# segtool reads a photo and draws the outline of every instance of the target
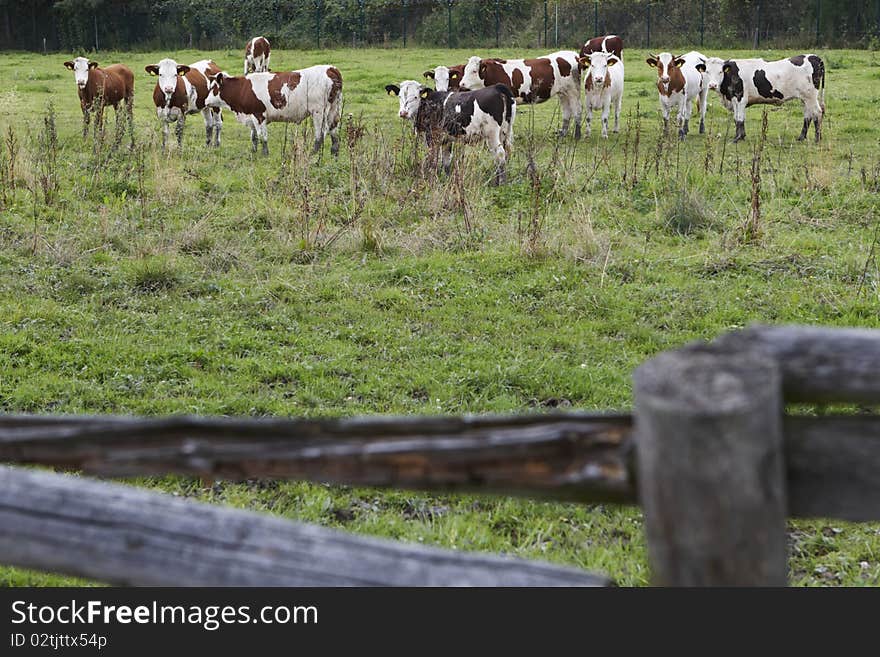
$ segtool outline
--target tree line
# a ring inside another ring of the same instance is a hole
[[[629,44],[646,47],[665,42],[671,45],[703,44],[724,47],[766,44],[798,46],[877,47],[880,42],[880,0],[563,0],[549,2],[541,0],[0,0],[0,50],[94,51],[108,49],[133,50],[240,48],[251,35],[263,34],[280,48],[304,48],[379,45],[486,47],[496,45],[570,47],[593,34],[612,32],[622,35]]]

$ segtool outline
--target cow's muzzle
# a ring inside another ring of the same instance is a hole
[[[670,78],[667,76],[660,78],[660,82],[664,84],[664,85],[668,85],[670,81]]]
[[[409,118],[409,113],[405,110],[403,110],[399,112],[399,116],[402,118]]]

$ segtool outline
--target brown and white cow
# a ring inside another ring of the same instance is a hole
[[[435,91],[458,91],[460,87],[460,83],[464,73],[465,64],[451,66],[438,66],[433,69],[424,72],[424,77],[435,80]]]
[[[515,60],[470,58],[465,67],[460,86],[462,91],[503,84],[509,87],[518,103],[542,103],[557,95],[561,103],[562,123],[560,137],[567,134],[571,120],[575,121],[575,138],[579,138],[581,133],[582,108],[580,86],[580,71],[578,67],[578,55],[573,51],[560,51],[540,58]]]
[[[705,117],[707,106],[708,83],[706,77],[706,57],[695,50],[680,56],[675,56],[668,52],[663,52],[658,55],[649,54],[646,61],[649,66],[657,71],[658,77],[657,85],[661,109],[664,120],[664,131],[668,130],[669,118],[672,109],[678,108],[679,138],[684,141],[689,131],[689,121],[692,114],[694,103],[697,102],[700,114],[700,134],[705,134]]]
[[[107,106],[115,107],[117,123],[120,119],[119,104],[124,103],[125,110],[131,117],[134,89],[134,75],[126,65],[114,64],[100,69],[98,62],[79,56],[73,60],[64,62],[64,66],[74,72],[77,89],[83,115],[83,138],[87,135],[90,118],[90,114],[94,111],[96,115],[96,124],[100,127],[103,120],[103,109]]]
[[[622,60],[623,42],[619,36],[613,35],[593,37],[583,45],[580,51],[580,58],[598,52],[603,52],[613,54]]]
[[[233,112],[239,122],[250,128],[253,150],[256,151],[258,142],[262,142],[262,152],[268,156],[268,124],[274,122],[287,122],[300,123],[308,117],[312,118],[315,137],[314,151],[319,152],[328,133],[331,138],[331,153],[337,156],[339,148],[338,129],[341,116],[343,100],[342,93],[343,81],[340,71],[335,67],[328,65],[319,65],[296,71],[253,73],[246,76],[233,76],[220,72],[212,76],[206,106],[216,108],[225,108]]]
[[[153,91],[153,100],[163,128],[163,149],[165,148],[170,124],[176,122],[176,132],[179,148],[182,144],[186,115],[201,112],[205,121],[206,145],[219,147],[222,127],[221,110],[207,107],[205,103],[208,93],[208,77],[220,72],[220,68],[211,60],[201,60],[188,66],[178,64],[172,59],[165,58],[154,65],[148,65],[144,68],[148,74],[159,77]]]
[[[591,123],[594,110],[602,109],[602,138],[608,138],[608,120],[613,106],[615,117],[614,133],[619,133],[620,118],[624,88],[624,65],[622,60],[615,55],[600,50],[589,55],[584,56],[579,59],[579,66],[585,70],[585,96],[586,126],[587,136],[591,136]]]
[[[271,51],[268,39],[262,36],[252,38],[247,44],[245,50],[244,71],[244,75],[255,72],[268,72]]]

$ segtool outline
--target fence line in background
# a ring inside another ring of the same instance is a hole
[[[223,15],[241,10],[221,4],[211,8],[212,19],[170,3],[157,7],[112,8],[68,14],[61,10],[51,11],[51,3],[34,0],[30,12],[5,5],[0,10],[0,49],[21,48],[42,52],[45,39],[51,49],[123,49],[148,47],[164,49],[185,47],[238,49],[251,36],[262,32],[281,48],[316,48],[361,46],[500,47],[507,45],[536,48],[575,48],[588,38],[603,33],[619,33],[629,47],[677,47],[692,44],[722,48],[756,48],[776,43],[795,48],[821,47],[826,44],[865,48],[880,39],[880,0],[865,0],[848,4],[845,16],[841,7],[828,7],[820,0],[806,4],[796,17],[785,13],[771,1],[759,2],[733,14],[718,2],[701,0],[698,8],[692,3],[583,0],[575,3],[544,0],[527,3],[510,0],[399,0],[393,4],[376,0],[343,0],[342,4],[315,0],[300,2],[267,1],[266,6],[231,20],[222,20]],[[138,26],[155,24],[151,33]],[[242,34],[227,32],[235,24]],[[37,5],[46,5],[38,17]]]

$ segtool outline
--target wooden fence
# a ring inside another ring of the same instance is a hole
[[[821,517],[860,521],[880,520],[880,417],[866,413],[786,412],[786,404],[880,404],[880,330],[758,326],[657,356],[635,371],[635,413],[604,415],[580,413],[502,417],[381,417],[334,420],[24,416],[0,416],[0,462],[49,466],[104,477],[180,474],[229,480],[272,478],[439,491],[469,491],[588,503],[640,504],[644,512],[653,582],[660,585],[785,585],[787,576],[786,517]],[[113,583],[144,585],[264,585],[287,586],[393,585],[609,585],[609,579],[573,569],[504,557],[457,552],[370,538],[259,514],[190,501],[143,489],[39,470],[0,467],[0,563],[76,575]]]

